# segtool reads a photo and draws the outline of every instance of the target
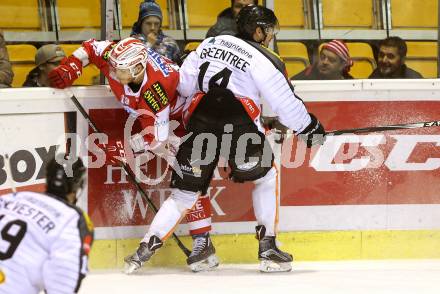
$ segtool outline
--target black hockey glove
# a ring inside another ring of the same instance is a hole
[[[317,118],[311,113],[309,113],[309,114],[311,118],[311,123],[300,133],[298,135],[299,138],[306,142],[308,148],[310,148],[315,145],[321,145],[324,143],[325,139],[325,133],[326,135],[324,128]]]
[[[266,130],[275,130],[276,133],[280,136],[279,139],[275,140],[275,142],[281,144],[284,140],[287,133],[289,129],[285,126],[279,121],[278,117],[273,117],[261,116],[260,120],[263,126]]]

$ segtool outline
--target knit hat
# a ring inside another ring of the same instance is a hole
[[[139,7],[139,13],[137,21],[133,23],[132,29],[131,36],[139,34],[141,34],[141,27],[143,19],[149,16],[155,16],[159,18],[161,22],[163,18],[161,9],[159,5],[153,0],[145,0],[145,2],[141,3]]]
[[[350,67],[353,65],[353,62],[351,58],[350,59],[349,51],[347,46],[343,41],[339,40],[332,40],[331,42],[325,43],[322,47],[322,49],[326,49],[330,51],[331,51],[337,55],[343,60],[345,61],[347,65],[346,70],[348,72]]]
[[[53,62],[57,62],[64,58],[66,56],[63,50],[59,45],[53,44],[48,44],[40,47],[37,51],[35,57],[35,62],[37,67],[50,61]]]
[[[139,8],[139,12],[138,23],[140,24],[144,18],[145,18],[149,16],[155,16],[159,18],[162,22],[163,17],[161,9],[159,5],[153,0],[145,0],[145,2],[141,3]]]

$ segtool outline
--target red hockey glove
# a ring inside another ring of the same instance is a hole
[[[82,62],[77,58],[72,55],[68,57],[63,59],[62,59],[59,66],[58,66],[50,72],[49,71],[48,78],[49,78],[51,87],[62,89],[66,88],[71,86],[76,79],[81,75],[82,71]]]
[[[118,140],[114,141],[110,139],[108,144],[94,143],[96,147],[92,147],[94,148],[98,148],[103,150],[105,154],[105,163],[108,164],[119,164],[119,162],[126,162],[126,160],[124,148],[122,141],[123,140]]]

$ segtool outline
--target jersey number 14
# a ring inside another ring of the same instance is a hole
[[[232,71],[227,68],[225,68],[212,76],[208,83],[208,90],[214,87],[217,87],[226,88],[229,82],[230,77],[232,73]],[[204,92],[203,87],[203,81],[208,68],[211,62],[207,61],[206,62],[202,64],[199,68],[200,71],[198,77],[198,82],[200,91]],[[220,84],[217,82],[221,80]]]

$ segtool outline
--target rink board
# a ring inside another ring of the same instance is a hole
[[[279,230],[282,248],[293,253],[298,260],[320,260],[394,258],[439,258],[440,200],[438,178],[440,167],[440,129],[434,127],[422,129],[329,138],[324,146],[316,150],[302,152],[295,139],[288,141],[291,150],[283,146],[283,153],[277,153],[284,161],[279,161],[281,201]],[[410,81],[358,81],[345,82],[302,82],[296,86],[297,93],[304,99],[310,111],[316,114],[328,130],[436,120],[440,103],[440,86],[436,80]],[[121,171],[109,165],[90,169],[86,195],[79,199],[80,205],[88,211],[96,227],[96,239],[90,265],[94,268],[120,267],[123,256],[133,250],[146,231],[153,215],[134,187],[121,177]],[[32,150],[44,146],[47,153],[52,145],[64,147],[64,112],[77,110],[69,100],[70,92],[45,89],[0,90],[0,125],[6,137],[17,136],[16,140],[6,139],[12,144],[2,144],[1,156],[26,148],[34,155],[37,166],[43,163]],[[229,183],[226,172],[220,167],[216,172],[209,192],[212,204],[213,240],[220,258],[225,262],[255,262],[257,245],[253,233],[255,224],[250,193],[252,184],[241,185]],[[121,138],[120,130],[127,117],[107,87],[72,88],[76,95],[98,125],[113,139]],[[154,259],[153,264],[185,264],[184,256],[171,239]],[[169,194],[169,174],[165,174],[163,182],[154,186],[144,185],[147,193],[158,207]],[[84,141],[92,131],[78,113],[77,130],[80,138],[77,147],[84,158],[88,155]],[[35,170],[34,176],[23,182],[14,184],[22,189],[42,190],[43,182]],[[9,122],[11,116],[31,116],[31,123]],[[177,234],[186,236],[188,227],[184,224],[177,228]],[[6,192],[10,184],[5,181],[0,184],[0,193]],[[156,162],[155,166],[162,172],[166,165]],[[187,236],[182,238],[189,248],[191,243]],[[16,170],[24,170],[22,161]]]

